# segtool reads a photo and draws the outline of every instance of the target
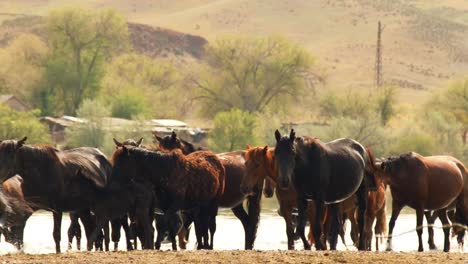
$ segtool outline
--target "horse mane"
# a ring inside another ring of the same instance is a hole
[[[34,145],[36,146],[29,145],[25,145],[18,149],[19,156],[22,157],[26,157],[36,159],[34,160],[47,161],[60,162],[60,159],[58,155],[59,150],[56,148],[52,146],[48,145]]]

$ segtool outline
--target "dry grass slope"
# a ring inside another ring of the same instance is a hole
[[[255,35],[282,34],[303,45],[318,58],[318,62],[325,72],[328,88],[337,90],[371,88],[373,84],[373,71],[377,21],[381,20],[385,27],[383,35],[384,79],[389,83],[397,84],[403,87],[399,97],[404,102],[416,104],[425,100],[433,89],[443,86],[450,79],[459,78],[468,72],[468,4],[462,0],[414,0],[410,1],[394,0],[274,0],[181,0],[177,1],[163,0],[112,1],[108,0],[81,0],[81,5],[94,8],[111,7],[125,13],[130,21],[154,26],[167,28],[205,37],[212,40],[223,34],[239,34]],[[40,1],[24,0],[16,1],[0,0],[0,9],[7,13],[20,13],[44,15],[52,8],[63,5],[61,0]],[[187,41],[188,46],[193,42]]]

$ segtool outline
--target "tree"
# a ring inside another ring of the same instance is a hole
[[[102,83],[102,88],[100,96],[104,101],[112,105],[112,115],[118,117],[124,117],[128,118],[137,115],[156,115],[159,117],[179,117],[187,110],[181,109],[188,98],[189,93],[180,89],[178,85],[180,77],[173,65],[170,61],[163,59],[153,59],[146,56],[131,53],[133,54],[125,54],[115,58],[107,67],[107,71]]]
[[[251,113],[264,110],[268,106],[273,104],[286,107],[291,100],[299,98],[304,91],[308,84],[305,77],[313,63],[313,59],[305,50],[283,38],[270,36],[261,38],[235,37],[226,37],[216,40],[207,48],[206,61],[201,70],[192,80],[197,92],[195,99],[200,100],[203,104],[203,114],[211,116],[221,111],[226,111],[232,108],[237,108]]]
[[[468,138],[468,78],[464,78],[466,79],[455,81],[441,92],[434,95],[432,99],[426,105],[426,111],[437,111],[445,116],[447,120],[454,119],[456,120],[460,127],[459,130],[460,138],[462,138],[463,144],[466,145]]]
[[[9,139],[20,139],[27,135],[29,143],[42,143],[42,144],[50,142],[50,135],[47,127],[38,121],[37,116],[40,111],[20,112],[16,111],[4,105],[0,105],[0,140]]]
[[[47,20],[49,41],[52,52],[47,65],[47,75],[48,83],[44,86],[48,88],[40,94],[44,104],[50,104],[51,100],[56,103],[53,107],[56,111],[62,111],[68,114],[74,114],[83,100],[97,95],[104,69],[104,60],[117,52],[126,48],[128,44],[128,31],[127,24],[123,16],[112,10],[106,10],[94,11],[77,8],[65,8],[50,12]],[[42,107],[47,109],[47,105]]]
[[[223,152],[244,149],[248,143],[254,145],[257,143],[253,132],[255,124],[255,117],[254,115],[239,109],[232,109],[228,112],[219,112],[214,118],[214,127],[211,131],[208,141],[210,148],[215,152]]]
[[[31,103],[35,103],[34,98],[34,90],[37,88],[38,84],[43,82],[43,74],[46,60],[49,53],[49,49],[45,43],[35,35],[31,34],[22,34],[16,38],[5,48],[0,50],[0,59],[2,62],[0,65],[0,93],[11,93]]]

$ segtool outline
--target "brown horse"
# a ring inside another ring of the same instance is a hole
[[[381,241],[386,233],[386,194],[386,186],[384,182],[378,177],[376,176],[377,190],[373,191],[369,191],[367,197],[367,206],[365,214],[365,218],[364,233],[366,237],[366,243],[367,241],[366,249],[371,251],[371,243],[373,235],[372,227],[373,227],[375,221],[376,221],[374,230],[375,236],[375,247],[377,252],[379,249],[379,238]]]
[[[466,225],[468,217],[468,173],[464,165],[458,160],[449,156],[433,156],[425,157],[413,152],[396,157],[392,157],[382,162],[380,168],[380,173],[386,182],[390,187],[393,199],[392,204],[392,215],[389,223],[388,250],[391,250],[392,233],[397,218],[402,208],[407,205],[416,210],[417,222],[417,231],[419,243],[418,251],[423,251],[422,234],[422,229],[424,210],[435,210],[444,226],[444,234],[445,238],[444,247],[444,251],[448,252],[450,248],[450,225],[447,216],[447,209],[451,204],[455,204],[456,210],[456,221],[461,224]]]
[[[231,152],[216,154],[223,164],[226,173],[225,178],[226,183],[224,192],[219,201],[219,207],[224,208],[230,208],[234,214],[241,222],[243,226],[245,235],[245,242],[244,247],[246,250],[253,249],[257,231],[260,214],[261,191],[264,183],[263,178],[253,184],[251,195],[248,196],[242,193],[240,186],[246,170],[245,161],[245,157],[246,151],[235,151]],[[155,136],[159,143],[158,148],[168,150],[181,149],[184,154],[189,154],[203,148],[196,147],[191,143],[179,138],[174,131],[170,136],[161,137]],[[247,212],[243,206],[243,202],[247,200]],[[179,243],[184,240],[179,235]],[[183,227],[182,232],[188,233]]]
[[[20,176],[17,175],[5,181],[0,189],[0,233],[3,233],[7,241],[15,245],[18,249],[22,249],[23,245],[23,232],[27,219],[32,215],[33,211],[29,203],[25,199],[21,187],[23,181]]]
[[[180,229],[180,211],[185,210],[194,210],[194,219],[198,245],[198,249],[212,249],[214,232],[211,232],[211,242],[208,237],[208,229],[214,224],[218,206],[218,201],[224,191],[225,170],[218,158],[210,152],[200,151],[187,155],[178,152],[166,153],[135,147],[122,146],[117,148],[112,157],[114,166],[112,178],[129,177],[137,182],[150,183],[154,186],[154,191],[156,195],[156,208],[164,212],[164,216],[169,217],[171,223],[179,225],[171,227],[170,238],[173,244],[173,249],[176,250],[175,237]]]
[[[56,246],[56,252],[60,253],[61,226],[62,212],[90,208],[94,201],[92,200],[100,190],[106,188],[112,168],[104,154],[97,149],[91,148],[80,148],[68,151],[60,151],[50,146],[30,146],[25,144],[26,137],[21,140],[5,140],[0,142],[0,181],[4,181],[18,174],[23,178],[22,190],[26,201],[34,204],[33,209],[44,209],[53,211],[54,225],[53,235]],[[90,183],[88,188],[82,188],[81,184],[85,182]]]

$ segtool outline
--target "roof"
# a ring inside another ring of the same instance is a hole
[[[26,111],[30,109],[26,104],[15,96],[13,95],[0,95],[0,104],[11,102],[11,100],[15,100],[18,105],[19,103],[19,109],[18,106],[16,106],[9,104],[10,107],[18,111]]]
[[[152,125],[162,127],[188,127],[188,125],[184,122],[178,120],[170,119],[151,119]]]

